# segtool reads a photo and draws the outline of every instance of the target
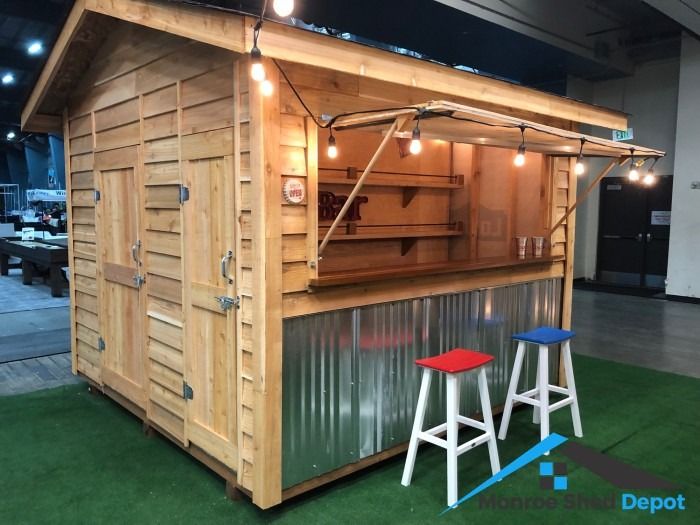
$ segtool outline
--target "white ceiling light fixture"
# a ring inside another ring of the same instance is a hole
[[[43,50],[43,46],[41,42],[39,41],[33,41],[28,45],[27,49],[27,53],[30,55],[36,55],[40,54]]]
[[[10,85],[10,84],[14,83],[15,79],[14,75],[10,72],[7,72],[2,76],[1,81],[3,85]]]
[[[7,138],[7,140],[13,140],[16,136],[15,132],[13,131],[9,131],[6,136]]]

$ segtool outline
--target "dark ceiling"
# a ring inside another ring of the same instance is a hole
[[[567,74],[597,80],[619,76],[621,72],[494,24],[443,5],[433,0],[355,0],[351,2],[311,0],[297,0],[294,16],[303,23],[354,35],[365,41],[386,44],[412,50],[439,62],[470,67],[481,72],[559,94],[565,94]],[[21,110],[74,0],[3,0],[0,4],[0,76],[9,70],[17,80],[12,86],[0,85],[0,142],[10,127],[18,126]],[[600,31],[619,31],[619,43],[633,62],[678,55],[681,27],[639,0],[585,0],[594,8],[600,3],[611,16],[610,23]],[[258,13],[263,2],[256,0],[159,0],[189,3],[203,3],[251,13]],[[25,49],[31,40],[42,40],[45,52],[37,56],[29,56]]]

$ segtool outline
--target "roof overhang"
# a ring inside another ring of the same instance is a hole
[[[398,138],[411,138],[414,122],[419,119],[421,138],[515,149],[522,143],[521,129],[524,129],[525,143],[528,151],[561,156],[578,156],[583,142],[583,154],[588,157],[624,158],[633,155],[639,158],[664,156],[666,152],[651,148],[609,140],[568,130],[553,127],[495,112],[446,101],[432,101],[404,108],[337,117],[331,125],[335,131],[358,129],[385,133],[399,117],[407,117],[407,123],[393,135]]]
[[[554,118],[615,129],[627,129],[627,115],[621,112],[588,104],[499,80],[355,43],[270,21],[266,21],[260,37],[260,46],[265,56],[327,69],[444,94],[445,98],[454,97],[497,106]],[[57,81],[57,74],[63,65],[71,60],[70,47],[80,30],[87,29],[92,19],[85,14],[95,13],[188,38],[243,54],[251,50],[256,19],[232,13],[168,2],[139,0],[77,0],[74,5],[22,113],[22,128],[30,130],[57,124],[57,114],[43,110],[43,102],[52,96],[52,87]]]

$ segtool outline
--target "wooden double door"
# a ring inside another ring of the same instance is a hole
[[[237,282],[235,278],[235,246],[233,178],[232,156],[182,161],[181,166],[184,191],[173,191],[180,211],[182,308],[182,370],[173,369],[166,375],[177,380],[154,386],[158,391],[169,387],[168,395],[180,398],[169,407],[182,422],[183,443],[193,443],[232,468],[238,469],[236,409],[237,389],[236,335],[237,297]],[[131,165],[95,171],[98,200],[96,216],[100,269],[98,273],[99,318],[102,353],[102,379],[104,384],[145,410],[149,418],[151,383],[159,378],[149,378],[149,340],[158,336],[149,332],[149,316],[157,315],[150,311],[149,273],[157,273],[157,268],[149,268],[149,263],[159,258],[150,256],[148,240],[157,239],[158,232],[147,230],[145,217],[148,212],[150,188],[144,184],[143,167],[136,159]],[[182,376],[182,389],[177,388],[178,373]]]

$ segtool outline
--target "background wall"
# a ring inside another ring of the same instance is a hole
[[[658,175],[674,175],[676,124],[678,106],[678,81],[681,62],[678,58],[639,65],[634,76],[594,83],[572,77],[568,80],[567,95],[576,99],[624,111],[629,114],[629,126],[634,128],[634,143],[661,149],[667,152],[667,156],[657,163],[655,170]],[[577,227],[574,274],[575,278],[595,278],[596,264],[599,203],[599,190],[595,189],[584,203],[577,208]],[[580,194],[607,163],[604,159],[590,160],[586,174],[579,179],[578,190]],[[581,128],[582,132],[610,138],[610,130],[586,126]],[[626,175],[627,168],[613,170],[609,176]]]

